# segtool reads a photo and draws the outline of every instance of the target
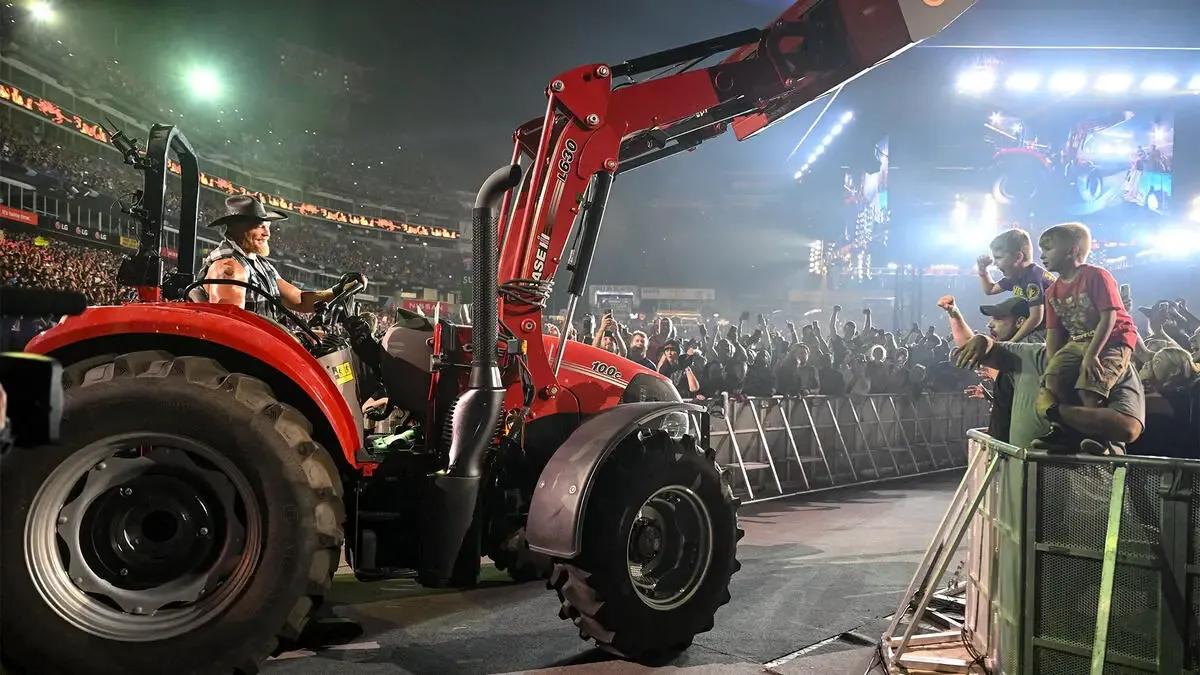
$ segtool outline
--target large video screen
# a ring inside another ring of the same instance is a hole
[[[992,194],[1007,220],[1020,222],[1030,218],[1079,218],[1096,225],[1133,225],[1154,223],[1173,212],[1174,119],[1172,115],[1158,111],[1121,108],[1085,111],[992,112],[984,122],[982,138],[989,145],[991,161],[987,176]]]

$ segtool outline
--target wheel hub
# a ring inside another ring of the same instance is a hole
[[[37,590],[56,613],[82,630],[110,640],[149,641],[171,638],[200,626],[228,606],[249,581],[258,563],[262,533],[257,501],[245,477],[227,458],[208,447],[181,437],[131,434],[98,441],[77,451],[52,472],[33,499],[26,523],[26,563]]]
[[[203,568],[213,562],[225,533],[223,510],[211,490],[184,475],[144,474],[103,491],[87,508],[83,517],[82,544],[85,561],[106,581],[125,589],[148,589]]]
[[[627,567],[631,581],[641,600],[653,609],[668,610],[687,602],[696,591],[706,575],[712,556],[713,525],[706,506],[691,489],[681,486],[668,486],[658,490],[644,502],[630,531],[627,550]]]

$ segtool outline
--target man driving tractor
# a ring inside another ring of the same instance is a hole
[[[225,279],[245,282],[262,289],[272,296],[280,299],[285,307],[294,311],[309,313],[315,311],[317,302],[327,302],[334,298],[347,283],[358,280],[365,287],[367,280],[361,273],[354,272],[345,274],[336,286],[320,291],[304,291],[282,278],[276,268],[266,257],[270,255],[271,223],[288,219],[284,213],[268,209],[256,198],[245,195],[226,198],[226,214],[210,223],[211,227],[225,227],[225,233],[221,242],[204,260],[199,277],[206,279]],[[248,298],[246,288],[227,284],[206,284],[204,288],[209,302],[236,305],[265,317],[275,319],[275,308],[266,296],[251,292]]]

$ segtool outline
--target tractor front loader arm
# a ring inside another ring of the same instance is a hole
[[[568,70],[549,81],[545,114],[515,130],[512,163],[527,163],[526,180],[503,201],[499,221],[499,266],[500,321],[505,329],[528,344],[528,366],[539,395],[532,415],[555,406],[561,350],[540,339],[543,310],[572,232],[578,230],[571,253],[565,257],[572,273],[562,334],[567,335],[578,298],[583,295],[607,197],[618,174],[690,148],[733,127],[739,141],[757,134],[809,102],[950,23],[974,0],[952,0],[943,7],[932,7],[908,0],[800,0],[764,29],[739,32],[613,65],[595,63]],[[667,407],[655,411],[585,410],[585,414],[601,412],[560,446],[540,476],[527,526],[531,549],[567,558],[580,550],[581,521],[597,470],[632,431],[645,426],[645,419],[678,412],[683,404],[662,402],[631,405]],[[618,83],[613,80],[675,65],[674,74]],[[703,59],[734,49],[721,63],[693,70]]]
[[[521,187],[503,200],[500,215],[500,318],[506,329],[529,344],[528,364],[534,381],[543,392],[555,392],[560,356],[549,353],[540,339],[543,309],[572,231],[581,230],[568,260],[573,273],[566,322],[570,323],[577,298],[582,294],[612,180],[617,174],[693,147],[733,126],[739,141],[758,133],[814,99],[928,34],[931,12],[939,30],[970,2],[952,2],[953,12],[903,0],[800,0],[765,28],[742,31],[612,65],[597,63],[576,67],[553,78],[546,89],[546,113],[515,130],[512,163],[526,163],[528,173]],[[736,49],[720,63],[690,71],[704,59]],[[674,74],[635,80],[647,71],[674,66]],[[917,19],[927,25],[922,29],[909,29]]]

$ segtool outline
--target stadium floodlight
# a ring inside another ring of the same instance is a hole
[[[981,94],[990,91],[995,85],[996,76],[993,69],[985,67],[975,67],[962,72],[957,79],[957,88],[959,92],[967,94]]]
[[[1030,72],[1018,72],[1009,75],[1005,82],[1005,87],[1011,91],[1020,92],[1031,92],[1037,89],[1041,81],[1041,77],[1039,74]]]
[[[1080,72],[1065,71],[1056,73],[1052,76],[1049,82],[1049,87],[1052,92],[1062,94],[1069,94],[1077,92],[1085,87],[1087,80],[1086,75]]]
[[[1106,93],[1121,93],[1127,91],[1133,83],[1133,77],[1127,73],[1106,73],[1097,77],[1095,84],[1095,90]]]
[[[31,16],[35,21],[43,23],[53,23],[57,18],[57,14],[52,5],[48,2],[39,0],[31,3],[29,6],[29,11]]]
[[[1161,73],[1148,75],[1142,80],[1141,89],[1145,91],[1158,92],[1169,91],[1174,88],[1178,81],[1177,76],[1170,74]]]
[[[210,100],[218,98],[223,90],[221,81],[215,70],[205,67],[195,67],[187,75],[187,84],[193,95],[198,98]]]

